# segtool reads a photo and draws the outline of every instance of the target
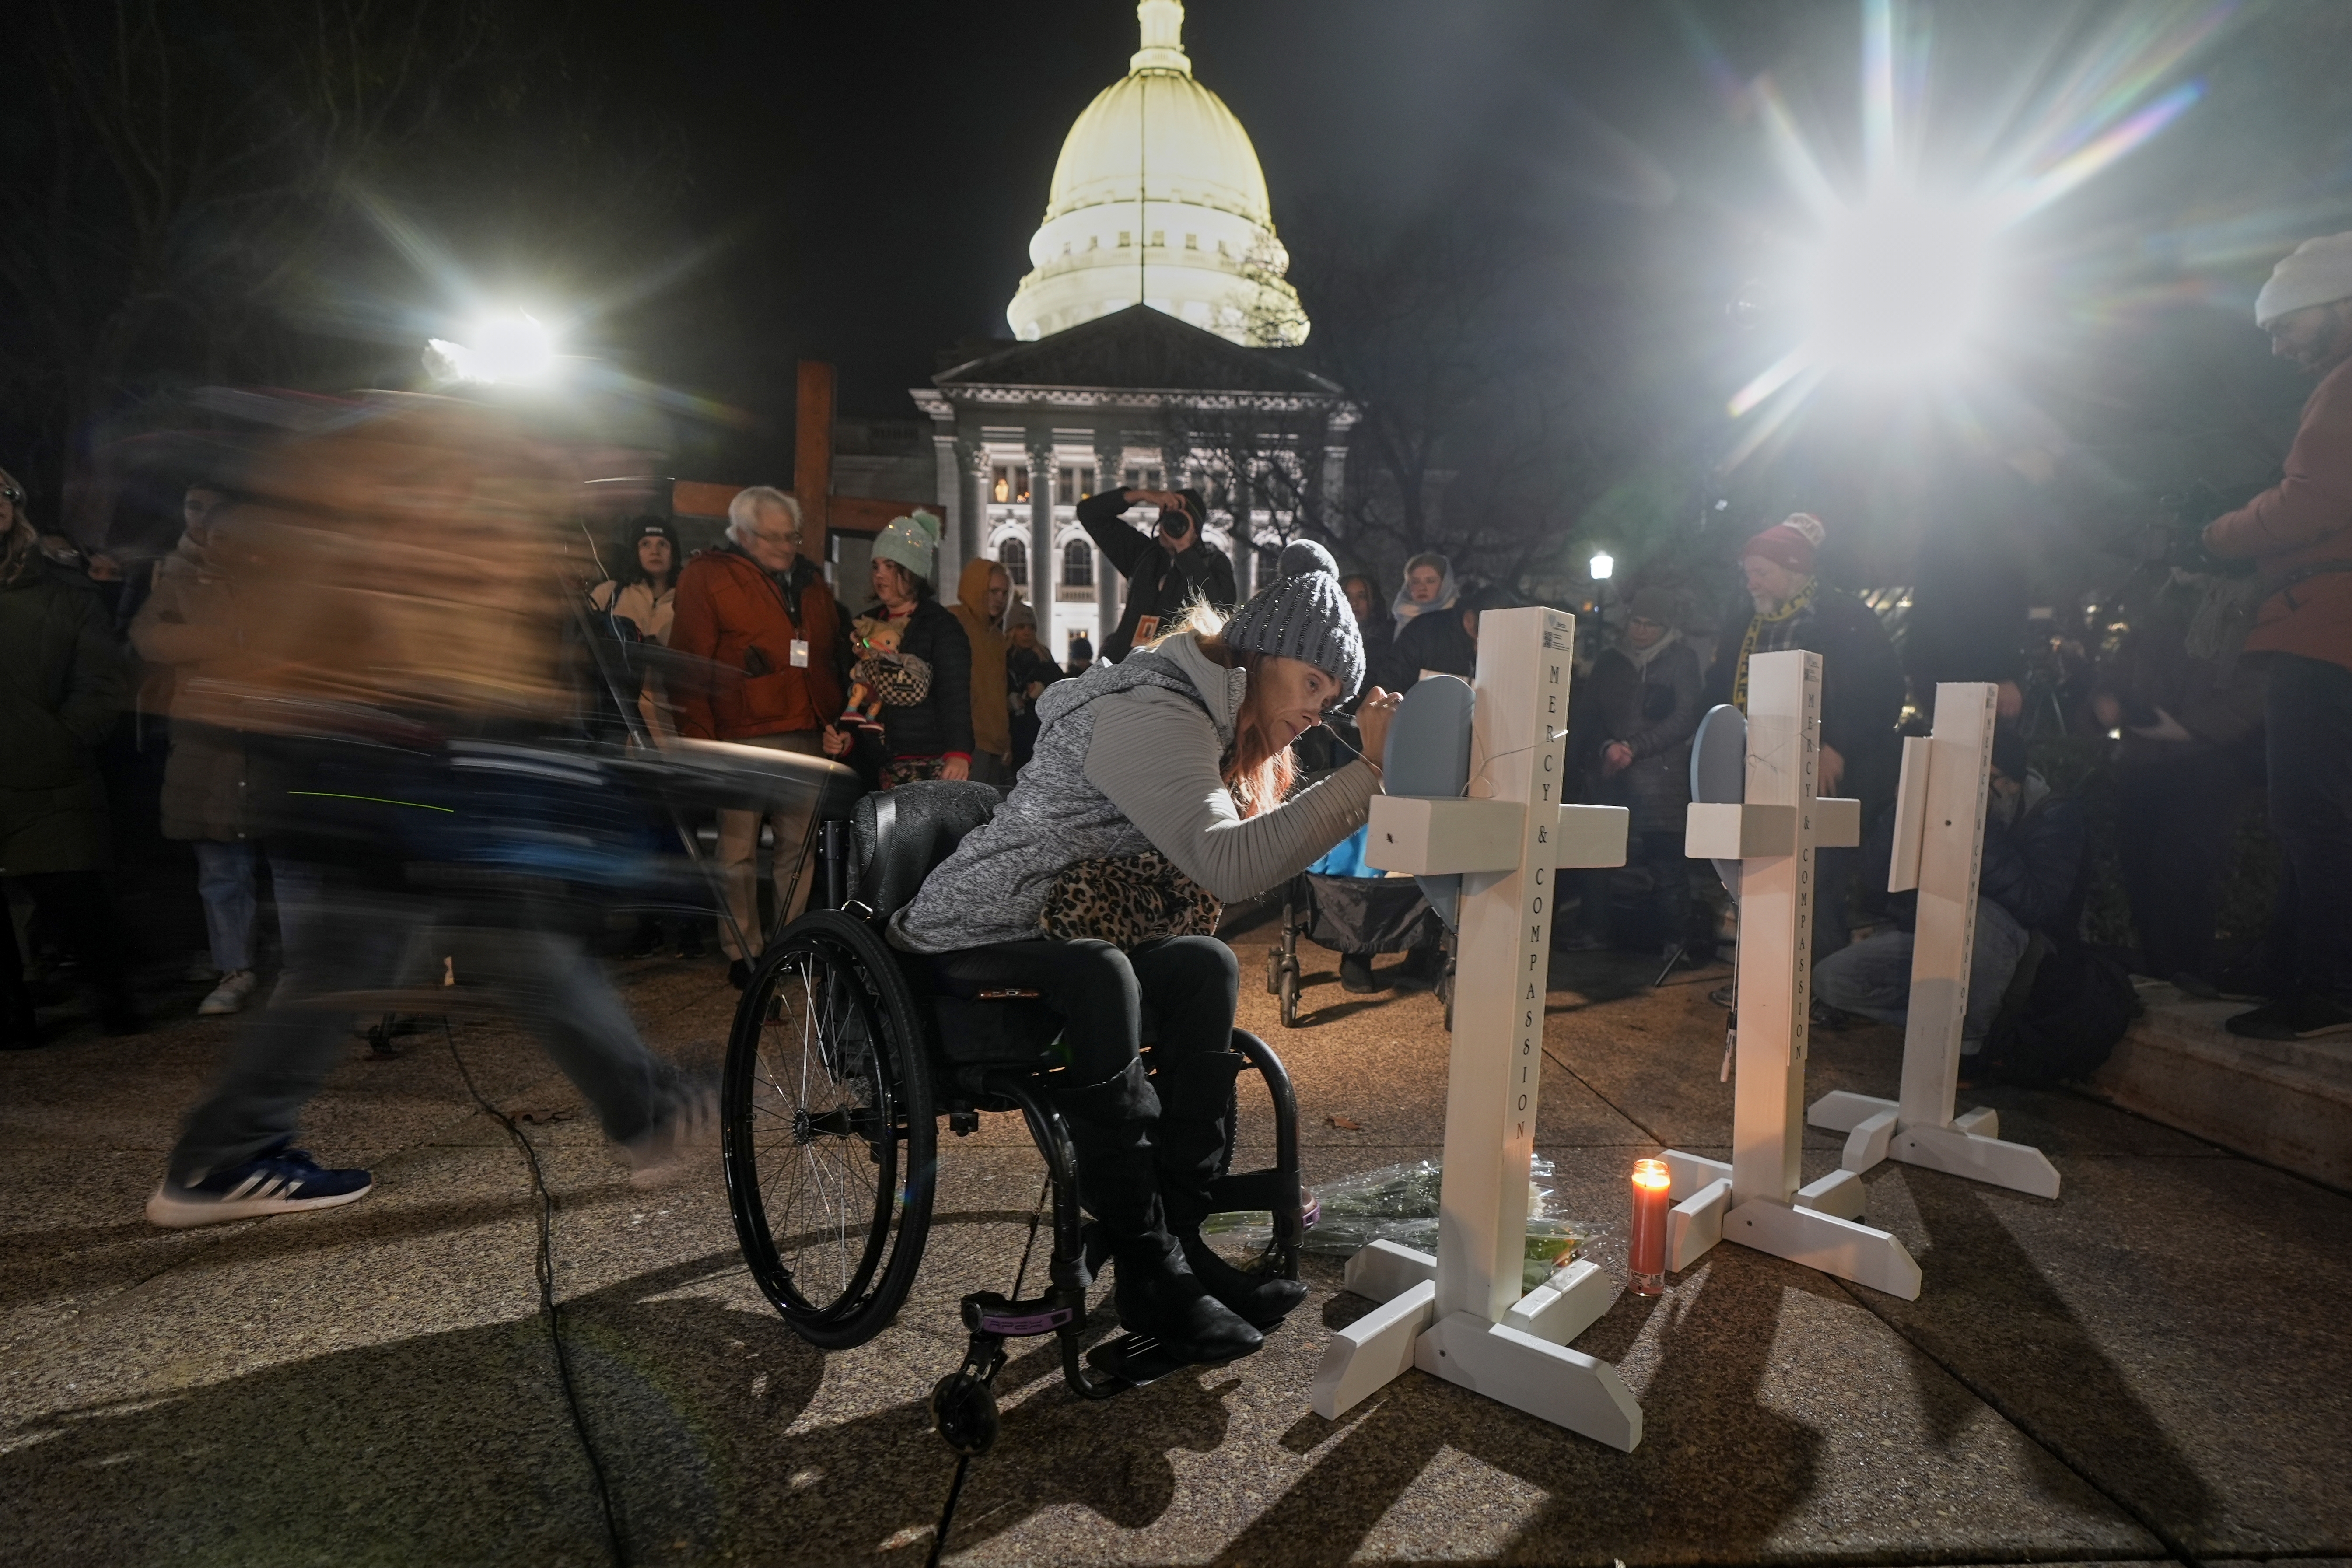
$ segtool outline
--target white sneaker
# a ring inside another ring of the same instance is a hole
[[[247,969],[229,972],[223,975],[217,986],[200,1003],[197,1012],[200,1016],[230,1015],[241,1012],[257,984],[257,976],[254,971]]]

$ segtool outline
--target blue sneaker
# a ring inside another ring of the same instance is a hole
[[[263,1215],[337,1206],[362,1199],[373,1187],[370,1173],[359,1169],[324,1170],[303,1150],[281,1146],[228,1170],[215,1173],[188,1186],[167,1177],[146,1203],[146,1218],[159,1227],[184,1228]]]

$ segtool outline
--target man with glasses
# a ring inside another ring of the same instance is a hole
[[[823,732],[837,720],[844,707],[847,653],[837,605],[819,569],[801,553],[802,524],[794,500],[772,487],[755,486],[738,493],[730,503],[726,545],[693,555],[678,576],[669,647],[701,663],[672,679],[672,695],[682,735],[821,755]],[[720,922],[731,984],[743,987],[761,941],[756,879],[760,812],[720,811],[718,858],[733,922]],[[807,825],[795,815],[772,817],[777,920],[790,920],[803,903],[813,863],[794,887],[791,878]]]

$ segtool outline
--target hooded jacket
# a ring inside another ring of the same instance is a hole
[[[91,869],[103,866],[107,851],[105,788],[94,756],[129,693],[128,677],[102,597],[86,579],[44,563],[0,590],[0,732],[8,738],[0,747],[0,874],[10,876]]]
[[[834,596],[814,564],[802,556],[781,581],[732,545],[695,553],[679,574],[669,637],[671,650],[705,661],[698,671],[673,677],[671,694],[681,732],[690,738],[732,741],[767,734],[816,731],[839,720],[845,702],[845,641]],[[809,643],[807,665],[796,668],[791,657],[794,638]]]
[[[1040,937],[1043,910],[1056,874],[1080,860],[1136,855],[1156,847],[1211,895],[1228,902],[1253,895],[1302,870],[1364,822],[1378,779],[1369,765],[1357,761],[1255,817],[1243,819],[1219,773],[1246,694],[1246,674],[1215,664],[1189,632],[1049,687],[1037,704],[1043,727],[1034,754],[995,817],[966,837],[890,925],[893,942],[916,952],[943,952]]]
[[[982,557],[966,562],[959,582],[958,602],[950,611],[963,628],[969,647],[972,746],[979,752],[1003,758],[1011,752],[1010,715],[1007,700],[1006,637],[987,612],[990,579],[1001,568]]]

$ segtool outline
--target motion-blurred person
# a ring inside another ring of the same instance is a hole
[[[109,853],[105,789],[94,755],[129,697],[128,673],[104,601],[86,575],[50,560],[26,510],[25,492],[12,476],[0,469],[0,876],[21,883],[34,897],[37,915],[58,931],[95,994],[101,1024],[109,1034],[136,1033],[143,1025],[129,994],[120,929],[108,883]],[[0,1001],[0,1044],[26,1049],[41,1043],[12,923]]]
[[[739,492],[730,503],[726,545],[693,555],[679,574],[668,647],[702,662],[673,677],[670,689],[680,733],[691,738],[724,741],[814,755],[824,753],[826,731],[842,714],[848,649],[838,607],[818,567],[801,553],[803,530],[796,502],[771,486],[754,486]],[[740,990],[765,939],[758,910],[757,866],[760,811],[719,811],[718,861],[732,921],[719,922],[731,984]],[[774,891],[778,926],[800,913],[815,874],[815,856],[801,854],[810,826],[802,816],[772,817]]]
[[[964,632],[969,645],[973,747],[970,777],[1002,787],[1010,784],[1013,751],[1007,672],[1007,642],[1003,627],[1012,592],[1011,577],[1002,565],[981,558],[965,563],[959,584],[959,602],[950,609]]]
[[[266,1008],[241,1029],[215,1089],[191,1113],[146,1211],[151,1223],[172,1228],[346,1204],[371,1190],[367,1171],[322,1168],[294,1142],[301,1109],[346,1053],[354,997],[442,978],[409,973],[412,952],[453,954],[461,995],[490,1001],[535,1033],[646,1182],[673,1173],[710,1121],[709,1096],[649,1051],[576,932],[593,913],[557,890],[595,870],[578,853],[605,823],[635,817],[574,760],[535,742],[568,733],[579,710],[562,676],[564,608],[551,564],[560,552],[571,477],[481,409],[404,400],[333,434],[296,437],[260,458],[243,484],[236,521],[238,591],[272,612],[243,620],[243,641],[181,704],[190,718],[246,732],[256,769],[269,778],[264,823],[273,869],[304,891],[299,917],[285,927],[287,970]]]
[[[1091,640],[1082,633],[1074,636],[1070,640],[1064,667],[1068,677],[1075,679],[1081,676],[1090,668],[1095,659],[1095,652]]]
[[[1688,861],[1684,853],[1692,739],[1703,711],[1702,673],[1697,655],[1680,636],[1673,595],[1654,585],[1635,594],[1626,627],[1575,688],[1572,740],[1585,798],[1592,804],[1622,805],[1629,809],[1628,867],[1645,867],[1653,882],[1646,938],[1671,949],[1694,934]],[[1563,946],[1595,950],[1613,945],[1616,937],[1609,870],[1580,871],[1580,929]]]
[[[1202,601],[1222,614],[1231,613],[1237,600],[1236,578],[1231,558],[1205,543],[1202,530],[1207,509],[1200,492],[1121,489],[1098,493],[1079,503],[1076,518],[1129,584],[1128,598],[1115,630],[1105,641],[1099,657],[1115,663],[1139,643],[1147,643],[1172,628],[1191,604]],[[1160,509],[1159,522],[1150,533],[1124,521],[1121,514],[1133,506],[1149,504]]]
[[[2071,939],[2070,917],[2078,916],[2087,826],[2079,804],[2052,794],[2046,781],[2028,768],[2025,742],[2006,730],[1996,738],[1961,1047],[1963,1056],[1979,1053],[2035,931],[2053,939]],[[1907,1021],[1916,910],[1916,891],[1884,897],[1895,927],[1853,943],[1815,963],[1812,984],[1818,1003],[1900,1026]],[[1864,880],[1867,888],[1885,889],[1892,853],[1894,824],[1892,813],[1882,817],[1863,851]]]
[[[1007,617],[1006,678],[1013,768],[1016,772],[1032,755],[1040,726],[1035,706],[1046,688],[1064,678],[1064,671],[1051,660],[1038,642],[1036,612],[1024,601],[1011,605]]]
[[[1842,795],[1861,800],[1865,822],[1892,797],[1901,750],[1895,727],[1905,700],[1906,677],[1884,626],[1868,605],[1815,577],[1815,558],[1825,533],[1822,523],[1811,514],[1797,513],[1754,536],[1743,550],[1741,563],[1753,615],[1727,626],[1709,678],[1708,702],[1747,707],[1749,660],[1755,654],[1800,648],[1822,656],[1818,791],[1823,797]],[[1851,847],[1815,850],[1814,956],[1819,960],[1848,943],[1847,895],[1858,851]]]
[[[257,985],[258,917],[256,875],[259,847],[249,810],[251,779],[243,736],[182,714],[181,694],[217,668],[238,647],[243,607],[233,577],[230,494],[214,484],[196,484],[184,492],[183,532],[173,552],[157,564],[152,589],[130,626],[131,645],[157,678],[163,710],[171,716],[171,742],[161,795],[163,837],[190,844],[196,860],[214,984],[196,1009],[201,1016],[241,1012]]]
[[[2283,995],[2226,1022],[2231,1032],[2252,1037],[2303,1039],[2352,1032],[2352,232],[2306,241],[2280,263],[2257,299],[2256,321],[2271,337],[2273,353],[2322,378],[2306,404],[2279,484],[2206,527],[2204,543],[2217,556],[2253,559],[2263,593],[2243,650],[2267,663],[2266,735],[2270,825],[2284,853],[2275,931],[2289,939],[2280,942]]]
[[[2202,999],[2219,996],[2214,961],[2216,921],[2237,808],[2259,776],[2263,683],[2259,659],[2195,657],[2189,647],[2192,619],[2211,579],[2171,567],[2144,604],[2127,605],[2130,631],[2102,670],[2092,707],[2101,728],[2119,732],[2115,764],[2116,850],[2138,940],[2142,971]]]
[[[884,791],[915,780],[970,779],[973,749],[971,647],[959,619],[938,603],[932,583],[938,539],[937,521],[925,511],[896,519],[875,539],[869,579],[877,602],[859,617],[888,623],[897,632],[896,665],[903,677],[882,689],[882,760],[878,783]],[[847,755],[853,741],[839,730],[827,732],[824,749],[834,756]]]

